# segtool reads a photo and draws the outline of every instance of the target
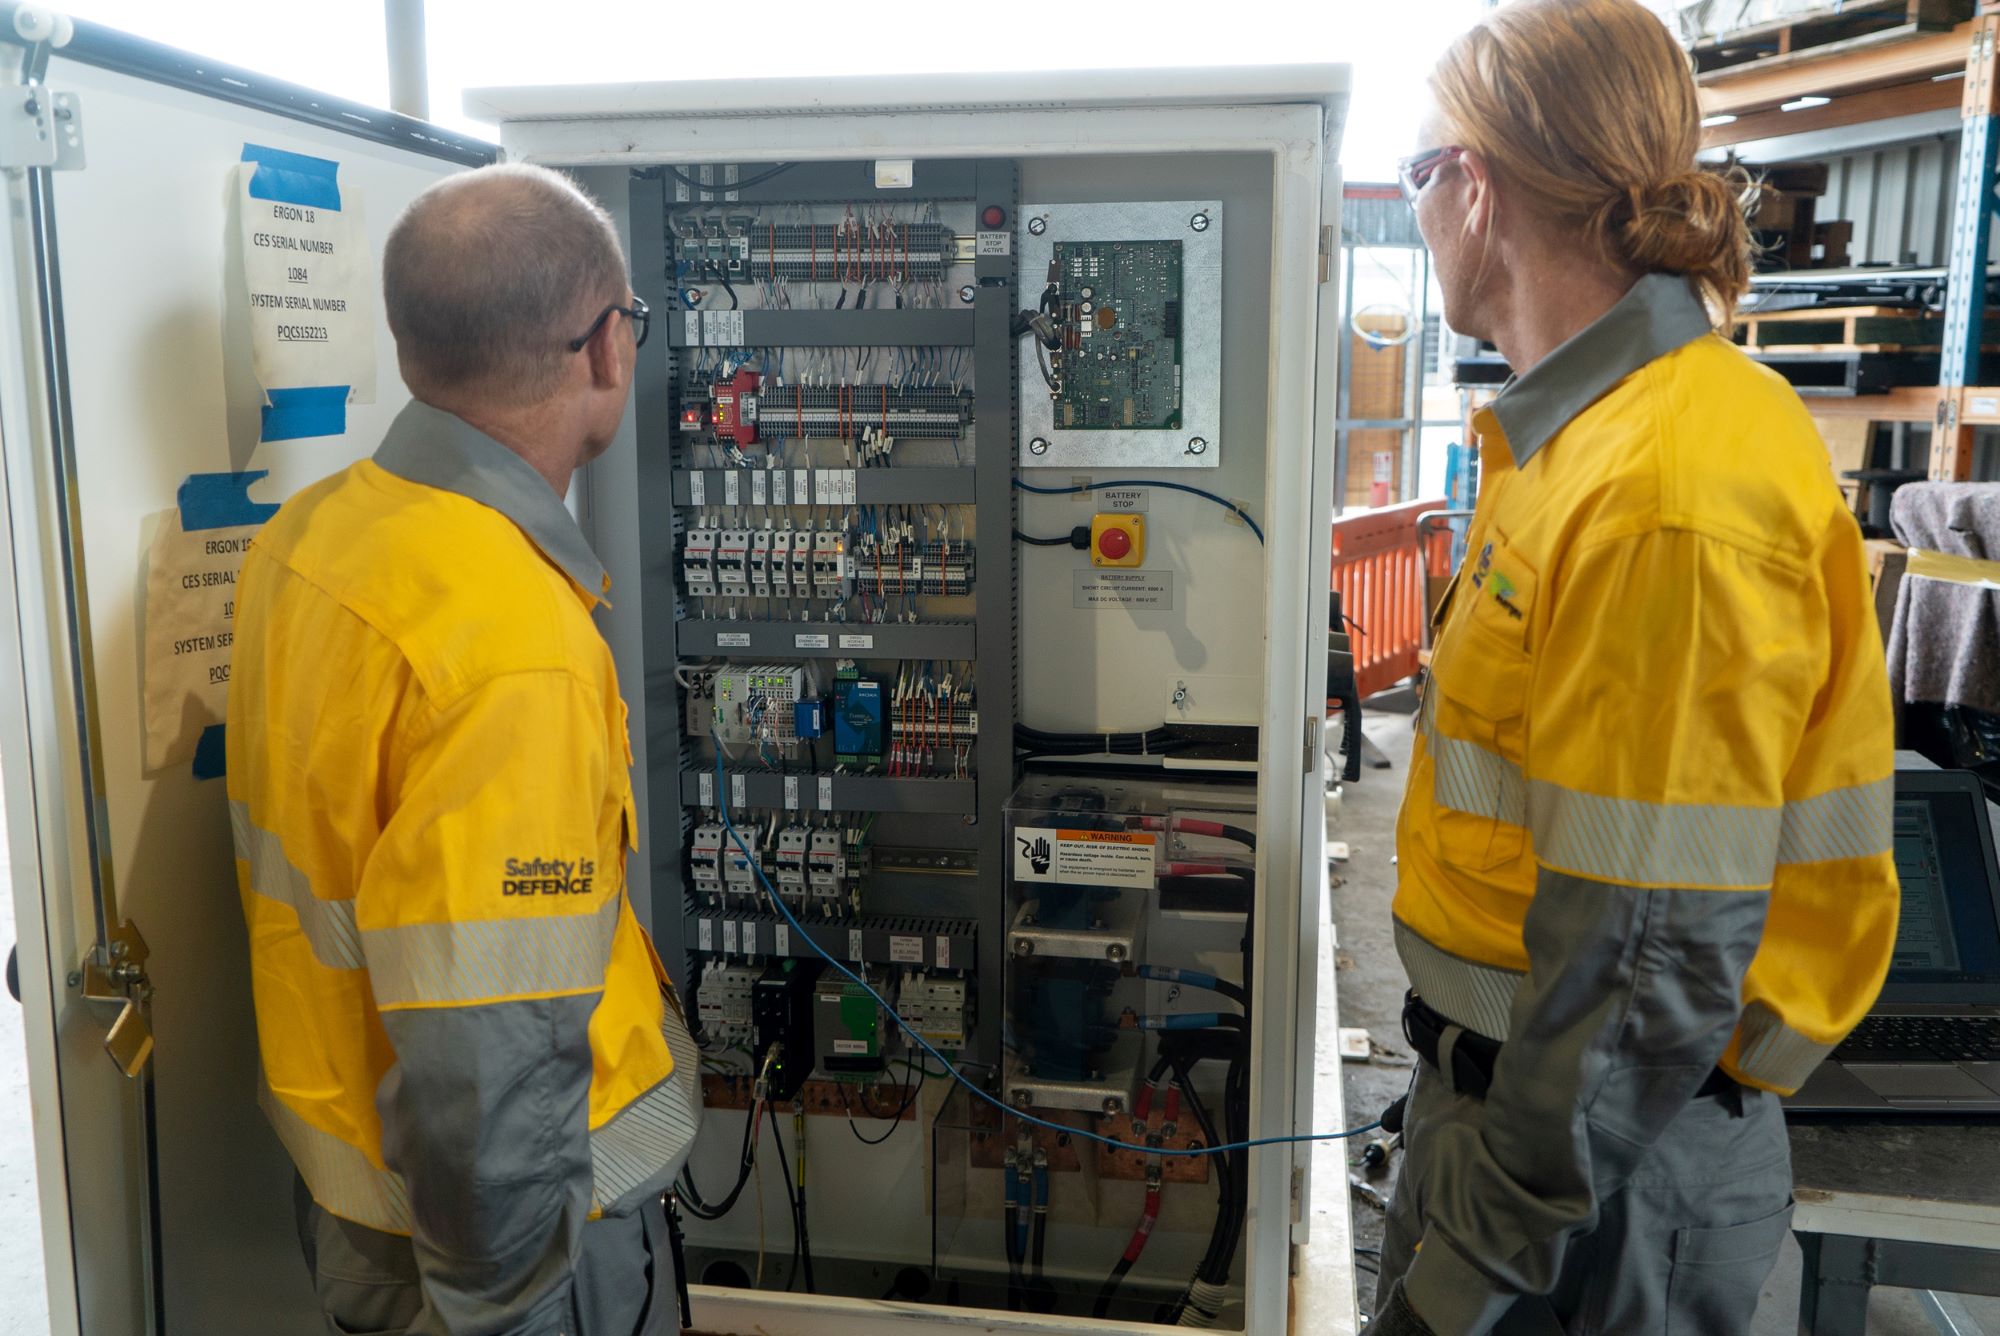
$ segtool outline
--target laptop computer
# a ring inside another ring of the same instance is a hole
[[[1980,778],[1968,771],[1902,770],[1895,776],[1894,853],[1902,894],[1897,940],[1886,984],[1873,1010],[1784,1106],[1791,1112],[2000,1114],[2000,864]]]

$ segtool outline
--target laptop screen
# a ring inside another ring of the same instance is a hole
[[[1963,791],[1933,791],[1917,794],[1899,793],[1894,805],[1893,852],[1901,890],[1901,909],[1897,940],[1889,974],[1892,983],[1923,984],[1980,983],[2000,979],[2000,929],[1977,822],[1986,819],[1976,795]]]

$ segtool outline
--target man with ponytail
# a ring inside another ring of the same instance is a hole
[[[1450,327],[1494,342],[1517,375],[1477,419],[1483,478],[1466,561],[1442,610],[1399,833],[1395,936],[1412,985],[1404,1027],[1421,1060],[1405,1114],[1406,1152],[1384,1239],[1376,1334],[1745,1332],[1790,1221],[1790,1164],[1779,1096],[1796,1088],[1872,1004],[1892,952],[1899,893],[1890,853],[1893,753],[1890,701],[1858,528],[1841,501],[1823,444],[1794,392],[1725,337],[1750,269],[1740,183],[1696,167],[1700,110],[1686,59],[1658,20],[1633,0],[1521,0],[1498,9],[1450,46],[1430,81],[1434,105],[1402,180],[1435,258]]]

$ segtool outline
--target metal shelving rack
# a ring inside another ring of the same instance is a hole
[[[1972,474],[1976,428],[2000,425],[2000,386],[1977,385],[1986,320],[1985,284],[1992,227],[2000,206],[1996,193],[1996,165],[2000,165],[2000,79],[1995,79],[1996,43],[2000,43],[2000,2],[1983,0],[1977,16],[1945,29],[1898,32],[1895,40],[1869,40],[1783,53],[1771,59],[1719,69],[1701,77],[1705,112],[1736,116],[1735,122],[1706,132],[1703,148],[1715,148],[1786,133],[1833,129],[1948,107],[1953,75],[1964,75],[1958,103],[1962,130],[1948,249],[1948,293],[1938,387],[1904,386],[1885,394],[1814,400],[1818,416],[1862,416],[1881,422],[1930,422],[1934,427],[1928,471],[1934,480],[1966,480]],[[1807,96],[1829,99],[1825,105],[1790,113],[1779,111],[1782,104]]]

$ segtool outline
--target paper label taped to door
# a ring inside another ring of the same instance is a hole
[[[253,536],[276,507],[248,500],[247,488],[266,475],[262,471],[238,474],[191,475],[179,489],[180,506],[162,514],[149,552],[144,611],[145,770],[150,773],[194,757],[203,732],[224,722],[231,666],[237,577]]]
[[[1018,826],[1013,833],[1013,869],[1016,882],[1057,883],[1150,890],[1156,881],[1156,834],[1139,831],[1088,831]]]
[[[337,162],[247,143],[232,178],[232,194],[239,224],[240,260],[254,374],[266,397],[262,438],[268,441],[341,434],[345,429],[345,405],[375,401],[376,269],[368,245],[359,189],[338,179]]]

